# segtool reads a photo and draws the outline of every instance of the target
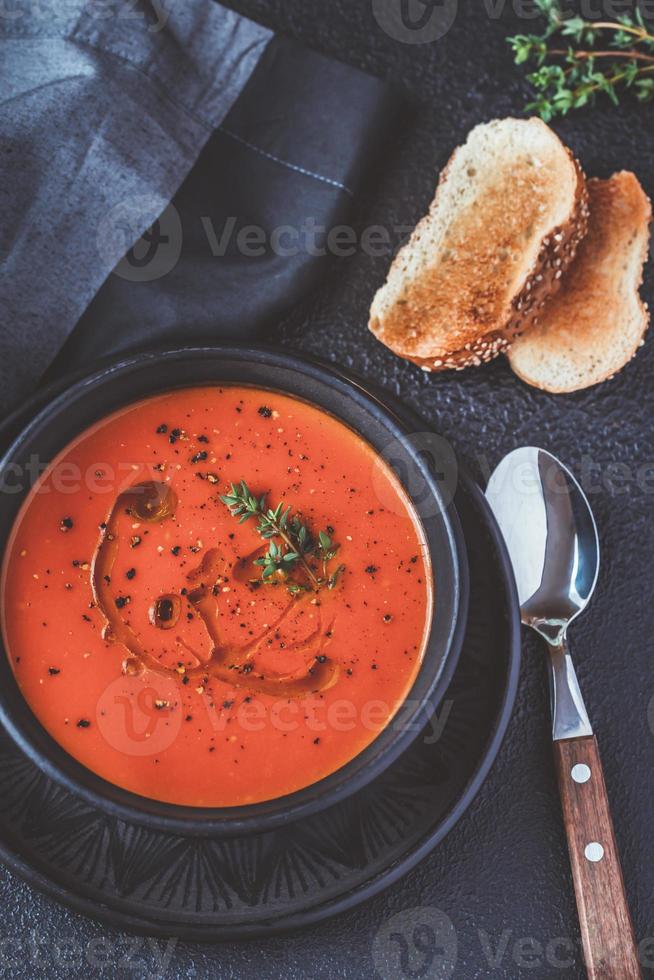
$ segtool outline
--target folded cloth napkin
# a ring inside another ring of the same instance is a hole
[[[50,375],[102,355],[157,344],[255,336],[316,282],[325,265],[325,238],[330,227],[348,220],[354,198],[376,157],[392,111],[392,98],[381,82],[278,36],[210,0],[158,1],[112,5],[91,0],[21,0],[0,21],[0,156],[1,258],[0,407],[6,410],[31,391],[51,363]]]

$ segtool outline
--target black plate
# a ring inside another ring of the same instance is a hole
[[[20,693],[9,663],[0,646],[0,720],[22,750],[50,776],[114,818],[140,822],[151,830],[183,834],[232,835],[267,831],[337,803],[381,774],[410,744],[439,705],[457,665],[469,603],[467,565],[461,529],[449,492],[456,475],[456,460],[443,442],[427,456],[422,445],[413,441],[411,428],[376,396],[331,366],[271,349],[250,346],[219,345],[209,348],[190,348],[129,356],[70,383],[25,425],[0,462],[0,471],[13,491],[19,473],[32,473],[31,460],[49,461],[83,429],[120,408],[151,395],[177,387],[206,384],[247,384],[280,390],[306,400],[335,415],[366,439],[396,472],[418,512],[432,559],[436,583],[433,618],[421,665],[408,698],[395,719],[359,755],[331,775],[286,797],[246,806],[219,809],[182,807],[147,799],[108,783],[72,758],[40,725]],[[4,547],[28,487],[20,484],[20,492],[5,492],[0,510],[0,548]]]
[[[5,863],[42,891],[78,910],[120,928],[206,941],[270,934],[303,926],[348,909],[377,893],[416,865],[456,824],[477,794],[499,750],[515,700],[520,659],[518,604],[505,548],[482,493],[466,475],[461,473],[456,498],[467,546],[471,583],[470,613],[460,661],[442,706],[450,712],[440,738],[429,743],[422,735],[380,778],[328,811],[268,833],[220,841],[159,833],[106,816],[48,778],[5,737],[0,740],[0,853]],[[415,432],[426,430],[412,415],[401,414]]]

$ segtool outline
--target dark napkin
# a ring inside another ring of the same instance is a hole
[[[27,393],[50,363],[48,379],[107,354],[153,346],[220,339],[249,339],[262,333],[323,275],[328,263],[328,230],[352,221],[355,198],[376,160],[394,107],[393,98],[382,82],[279,36],[206,0],[172,6],[163,25],[160,4],[142,3],[143,21],[90,20],[87,12],[35,22],[29,11],[0,34],[0,43],[11,56],[10,89],[3,93],[0,133],[12,150],[2,160],[3,211],[11,216],[0,241],[6,272],[0,284],[3,324],[0,340],[0,379],[5,409]]]
[[[51,361],[118,260],[168,204],[216,127],[220,124],[242,90],[272,33],[207,0],[162,5],[159,0],[113,6],[91,0],[19,0],[0,19],[0,257],[3,263],[0,275],[0,404],[7,406],[28,392]]]
[[[195,167],[172,201],[174,210],[166,212],[170,238],[156,246],[139,243],[143,257],[149,257],[144,266],[134,266],[134,253],[109,277],[85,313],[58,360],[57,371],[95,356],[99,339],[104,352],[115,352],[156,342],[174,343],[228,338],[247,339],[258,336],[324,275],[329,259],[328,232],[351,222],[355,195],[375,159],[390,113],[390,96],[383,86],[376,80],[277,35],[268,45],[245,89],[223,123],[210,138]],[[178,243],[180,256],[172,269],[153,281],[142,281],[160,254],[174,261]],[[160,241],[164,228],[154,229]]]

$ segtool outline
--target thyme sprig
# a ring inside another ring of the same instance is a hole
[[[518,34],[507,39],[512,48],[516,65],[532,63],[536,69],[526,76],[537,95],[526,107],[526,111],[536,111],[546,122],[558,115],[565,115],[571,110],[594,104],[598,96],[605,95],[617,106],[623,90],[631,90],[639,101],[647,102],[654,98],[654,38],[637,7],[633,15],[626,14],[613,21],[593,21],[563,13],[559,0],[535,0],[546,21],[542,34]],[[558,47],[555,39],[562,39],[563,45]]]
[[[292,581],[287,584],[288,591],[295,595],[308,590],[317,591],[323,587],[334,589],[344,569],[343,564],[332,570],[328,567],[339,551],[339,545],[332,540],[332,528],[320,532],[315,539],[298,514],[293,514],[292,507],[280,503],[274,508],[267,507],[267,494],[258,497],[251,492],[245,480],[241,480],[238,484],[230,483],[230,493],[219,498],[228,508],[232,516],[238,518],[240,524],[254,517],[257,521],[257,530],[263,539],[269,541],[268,551],[253,563],[262,568],[262,580],[268,581],[281,577],[286,578],[292,570],[300,568],[309,582]],[[318,559],[323,573],[319,576],[308,562],[311,557]]]

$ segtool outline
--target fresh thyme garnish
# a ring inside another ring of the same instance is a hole
[[[565,115],[571,110],[594,104],[597,96],[603,93],[617,106],[622,89],[631,89],[639,101],[647,102],[654,98],[654,36],[646,26],[640,10],[636,8],[633,16],[626,14],[613,21],[593,21],[563,13],[559,0],[536,0],[537,5],[548,22],[542,34],[516,35],[507,39],[513,50],[516,64],[533,63],[537,68],[526,77],[536,91],[536,98],[526,106],[526,111],[536,111],[546,122],[558,115]],[[556,47],[555,38],[561,38],[564,46]]]
[[[323,587],[334,589],[344,569],[343,564],[330,571],[330,565],[339,549],[328,530],[320,531],[316,540],[298,515],[292,513],[292,506],[285,508],[282,502],[272,509],[267,506],[266,494],[256,497],[243,479],[239,484],[231,483],[231,492],[220,498],[233,516],[239,518],[239,523],[243,523],[251,518],[257,518],[257,530],[261,537],[270,542],[267,553],[253,562],[262,569],[262,577],[264,581],[279,577],[286,578],[290,571],[300,569],[308,582],[294,580],[286,586],[291,594],[296,595],[304,591],[316,591]],[[309,562],[312,557],[320,562],[321,573],[317,574]]]

